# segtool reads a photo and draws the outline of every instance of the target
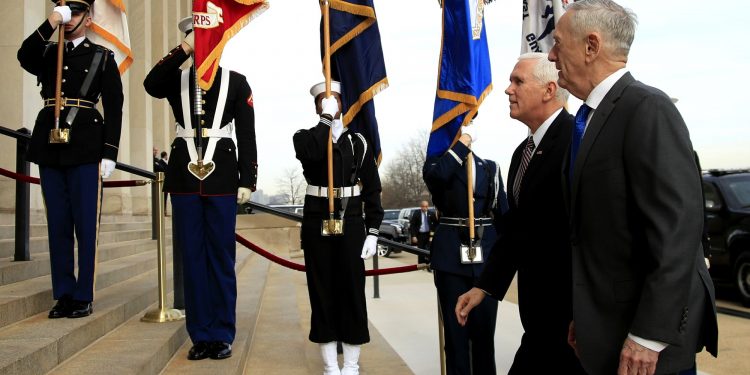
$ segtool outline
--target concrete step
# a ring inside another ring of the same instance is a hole
[[[50,274],[49,252],[35,253],[30,261],[13,261],[12,257],[0,259],[0,286],[6,285],[28,279]],[[110,243],[99,246],[97,256],[97,260],[99,263],[143,252],[155,252],[156,246],[156,240],[151,240],[141,239],[114,243]],[[167,246],[171,246],[171,238],[165,241]]]
[[[100,233],[127,230],[151,230],[151,222],[124,222],[122,223],[100,223]],[[30,233],[30,237],[43,237],[47,236],[47,224],[31,224],[29,227]],[[7,225],[0,225],[0,239],[10,239],[15,238],[15,224],[11,224]]]
[[[112,243],[144,239],[152,239],[152,234],[150,229],[145,229],[127,230],[104,232],[100,231],[98,240],[100,245]],[[49,248],[49,239],[44,235],[43,237],[33,237],[29,238],[29,253],[34,254],[44,252],[48,252]],[[4,258],[13,256],[15,249],[15,239],[4,239],[0,241],[0,258]],[[169,230],[167,233],[172,234]]]
[[[43,276],[0,287],[0,328],[35,315],[41,313],[45,316],[54,303],[52,296],[51,284],[49,276]],[[156,251],[152,252],[144,252],[105,262],[100,262],[97,267],[97,275],[95,285],[96,290],[98,291],[133,277],[152,270],[156,267]],[[167,259],[171,259],[171,248],[169,248]]]
[[[159,374],[176,352],[180,351],[174,358],[169,368],[175,368],[173,364],[177,362],[189,362],[184,358],[191,344],[183,321],[157,324],[139,322],[145,311],[136,315],[123,325],[77,354],[50,372],[56,374],[100,374],[107,373],[128,375]],[[202,373],[226,374],[225,368],[233,362],[237,362],[237,366],[244,363],[241,354],[251,333],[255,320],[269,262],[257,255],[238,249],[236,269],[239,284],[237,310],[237,338],[233,346],[234,356],[226,361],[212,361],[190,362],[188,372],[194,371],[196,366],[212,365],[203,369]],[[181,347],[188,347],[183,354]],[[158,306],[154,304],[149,308],[154,309]]]
[[[121,283],[109,287],[98,292],[94,305],[94,314],[88,317],[79,319],[61,319],[51,320],[47,318],[47,311],[35,315],[0,330],[0,373],[11,375],[44,374],[65,360],[124,323],[156,301],[157,295],[156,270],[152,270]],[[171,288],[172,282],[168,279],[167,286]]]

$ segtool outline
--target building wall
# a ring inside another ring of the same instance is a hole
[[[145,93],[142,83],[150,68],[169,50],[180,42],[182,36],[177,27],[178,21],[190,14],[191,0],[125,0],[129,26],[131,46],[134,56],[134,61],[130,68],[122,77],[125,99],[123,110],[123,123],[118,161],[152,171],[152,147],[169,152],[169,145],[174,134],[174,121],[166,100],[155,100]],[[52,8],[52,2],[37,0],[4,0],[7,20],[20,20],[16,22],[0,22],[0,64],[5,68],[0,71],[0,80],[4,88],[0,91],[0,126],[13,129],[25,127],[31,130],[38,112],[41,108],[41,102],[35,77],[22,70],[16,58],[16,53],[23,40],[35,30],[47,17]],[[144,215],[149,214],[151,209],[150,187],[105,189],[103,212]],[[0,176],[0,212],[14,212],[15,181]],[[0,135],[0,167],[15,170],[15,140]],[[31,209],[39,211],[44,210],[39,187],[33,184],[31,191]],[[142,179],[117,170],[111,179],[118,180]],[[38,169],[33,164],[31,175],[38,176]]]

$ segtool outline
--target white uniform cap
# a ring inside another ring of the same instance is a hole
[[[316,97],[321,94],[325,92],[325,81],[319,83],[312,86],[310,90],[310,94],[314,97]],[[336,93],[341,94],[341,87],[340,82],[331,80],[331,92],[335,92]]]
[[[184,18],[178,23],[178,29],[184,34],[188,32],[189,31],[193,30],[193,16],[189,16]]]

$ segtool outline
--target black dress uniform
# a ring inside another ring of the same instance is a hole
[[[445,345],[447,374],[482,374],[495,374],[494,349],[494,335],[498,301],[487,298],[471,312],[466,326],[462,327],[458,324],[454,310],[458,297],[471,289],[483,270],[484,263],[461,264],[460,245],[468,243],[469,231],[465,221],[468,216],[467,177],[465,164],[468,160],[469,149],[459,141],[444,155],[426,160],[423,170],[423,176],[439,214],[439,223],[435,231],[431,247],[431,267],[434,271],[434,279],[440,303],[446,339]],[[483,260],[487,259],[497,236],[496,226],[492,218],[498,218],[509,208],[498,166],[492,161],[482,159],[474,155],[474,188],[475,238],[481,238]]]
[[[39,165],[42,191],[47,212],[53,297],[57,300],[88,304],[93,300],[98,226],[101,197],[100,161],[105,158],[116,162],[120,137],[123,97],[120,75],[112,51],[85,39],[73,48],[65,52],[63,59],[62,88],[63,107],[60,116],[60,128],[70,130],[69,143],[49,143],[50,130],[54,127],[54,106],[57,57],[57,44],[48,41],[55,29],[46,19],[23,43],[17,55],[22,68],[37,77],[44,105],[36,119],[29,149],[29,160]],[[74,273],[73,232],[78,240],[78,279]],[[104,117],[95,107],[101,97]],[[84,93],[82,86],[88,75],[91,81]]]
[[[220,69],[210,90],[202,92],[203,110],[201,124],[204,129],[212,127],[222,85],[226,82],[226,97],[219,128],[224,131],[234,126],[238,145],[228,136],[217,137],[214,155],[202,155],[213,159],[214,171],[202,181],[188,171],[188,165],[191,161],[190,148],[195,148],[196,137],[181,137],[179,132],[195,128],[194,119],[184,119],[181,91],[183,72],[180,67],[190,56],[179,46],[168,53],[149,73],[144,82],[145,89],[152,97],[168,99],[178,125],[178,136],[172,143],[164,190],[171,194],[174,230],[177,242],[183,251],[184,265],[186,324],[189,335],[194,343],[232,343],[236,333],[235,322],[236,298],[235,251],[236,198],[239,186],[255,191],[257,176],[257,156],[254,125],[254,113],[251,89],[243,75],[226,69]],[[191,69],[187,80],[190,115],[194,103],[195,71]],[[203,137],[203,150],[208,153],[210,137]]]
[[[322,221],[329,218],[328,198],[326,194],[327,180],[327,145],[331,119],[324,114],[315,127],[297,131],[293,138],[296,156],[301,161],[309,192],[319,187],[320,194],[307,194],[305,200],[301,236],[305,259],[309,295],[312,308],[310,341],[317,343],[340,341],[353,345],[359,345],[369,342],[365,293],[365,279],[364,260],[360,257],[366,235],[379,235],[379,227],[384,214],[380,201],[381,185],[373,153],[364,137],[357,133],[344,132],[333,146],[333,174],[334,186],[338,188],[360,185],[361,195],[335,199],[336,218],[341,218],[342,202],[346,203],[344,210],[344,232],[342,236],[321,236]]]

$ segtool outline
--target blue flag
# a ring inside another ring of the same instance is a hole
[[[460,127],[470,122],[484,99],[492,89],[491,71],[486,33],[484,25],[484,12],[485,0],[443,0],[443,34],[438,79],[438,85],[434,108],[432,128],[427,149],[427,157],[439,156],[446,152],[460,135]]]
[[[331,79],[341,82],[342,121],[351,131],[358,132],[365,136],[373,149],[373,154],[379,163],[381,156],[381,148],[373,98],[378,93],[388,87],[381,40],[374,8],[373,0],[330,0]],[[323,35],[321,27],[321,41]]]

